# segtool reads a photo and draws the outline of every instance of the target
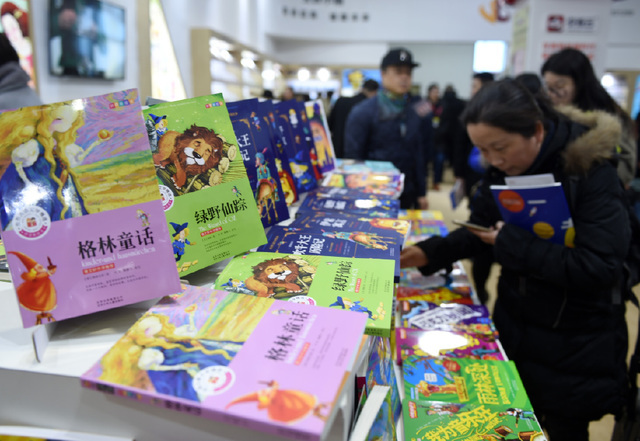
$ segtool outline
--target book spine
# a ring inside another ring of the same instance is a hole
[[[127,398],[157,407],[197,416],[243,428],[302,441],[320,441],[320,435],[307,432],[291,427],[283,427],[223,412],[209,408],[205,408],[198,404],[183,400],[173,399],[169,396],[153,394],[152,392],[126,388],[105,383],[81,379],[82,387],[108,394]]]

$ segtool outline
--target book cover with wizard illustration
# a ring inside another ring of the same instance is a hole
[[[216,94],[156,105],[144,110],[150,143],[173,245],[175,265],[183,276],[267,242],[253,193],[238,147],[235,135],[222,94]]]
[[[531,408],[520,408],[508,405],[498,406],[486,404],[433,401],[420,402],[406,398],[403,403],[403,426],[406,439],[421,441],[505,440],[536,441],[543,441],[547,440]]]
[[[217,278],[214,288],[228,291],[263,297],[271,297],[295,302],[360,312],[368,318],[366,330],[367,334],[389,336],[394,313],[393,306],[394,283],[393,278],[394,264],[391,260],[353,258],[272,253],[268,252],[249,252],[232,259]]]
[[[325,111],[322,100],[317,100],[305,102],[305,108],[317,156],[318,165],[323,175],[335,169],[336,158],[331,138]]]
[[[293,176],[288,156],[284,148],[285,141],[279,130],[275,107],[270,99],[258,102],[258,112],[268,131],[275,156],[276,164],[286,202],[290,205],[298,200],[298,195]]]
[[[228,110],[238,144],[239,152],[242,157],[264,227],[269,226],[289,218],[289,213],[281,185],[268,131],[258,113],[258,99],[249,99],[241,101],[227,103]]]
[[[399,259],[402,242],[402,238],[394,234],[388,234],[384,236],[364,231],[351,231],[327,229],[315,230],[277,225],[270,228],[267,234],[267,244],[258,247],[258,251],[304,255],[316,255],[384,259],[390,259],[394,264],[394,279],[399,281],[400,271]]]
[[[131,89],[115,93],[34,107],[26,107],[0,114],[0,183],[2,235],[24,327],[82,315],[162,296],[179,290],[179,280],[171,252],[171,243],[149,149],[137,90]]]
[[[573,247],[575,231],[566,198],[561,183],[555,182],[554,184],[524,187],[516,186],[502,186],[492,185],[491,190],[504,221],[527,230],[539,237],[560,244]]]
[[[318,183],[311,161],[309,147],[302,132],[302,124],[299,120],[299,115],[296,109],[296,100],[280,101],[274,104],[276,115],[277,126],[283,143],[283,148],[287,155],[298,195],[306,192],[316,187]]]
[[[505,406],[530,409],[531,405],[515,365],[512,361],[484,360],[478,360],[467,358],[430,358],[413,355],[403,359],[404,396],[412,400],[431,400]]]
[[[149,404],[294,439],[320,440],[328,433],[346,380],[352,370],[364,329],[366,317],[350,312],[220,291],[199,287],[186,287],[181,293],[166,297],[144,314],[104,356],[81,377],[82,386]]]

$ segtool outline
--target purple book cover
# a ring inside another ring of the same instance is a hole
[[[403,359],[411,355],[434,357],[471,358],[485,360],[506,360],[498,344],[495,334],[479,334],[471,332],[433,329],[428,330],[404,328],[396,328],[396,339],[397,359],[400,365]]]
[[[8,111],[0,114],[0,124],[7,135],[0,141],[2,170],[0,181],[2,235],[25,327],[100,311],[176,292],[180,287],[160,194],[156,180],[137,90],[132,89],[106,95]]]
[[[147,403],[294,439],[319,440],[326,434],[336,410],[336,402],[342,392],[345,378],[351,371],[365,328],[366,316],[358,313],[207,289],[187,286],[182,292],[163,299],[140,318],[127,332],[81,379],[83,386]]]

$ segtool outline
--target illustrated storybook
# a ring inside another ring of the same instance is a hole
[[[227,103],[229,114],[238,144],[239,152],[244,164],[263,225],[266,227],[289,218],[289,212],[283,191],[281,186],[270,137],[265,124],[258,115],[258,99],[249,99],[241,101]]]
[[[265,243],[266,239],[252,188],[246,172],[225,102],[221,94],[216,94],[154,105],[144,111],[147,128],[166,216],[172,240],[175,265],[181,275],[186,275],[232,256]]]
[[[491,185],[491,190],[504,221],[509,224],[515,225],[529,231],[540,238],[550,240],[551,242],[573,247],[575,232],[572,219],[562,185],[558,181],[552,184],[533,186],[506,186]]]
[[[120,92],[34,107],[27,107],[0,113],[0,163],[0,182],[2,237],[24,327],[65,319],[162,296],[179,290],[179,280],[171,250],[171,243],[149,149],[137,89],[128,89]]]
[[[308,229],[332,229],[344,231],[364,231],[377,234],[381,236],[392,234],[397,235],[401,240],[403,244],[409,232],[410,221],[400,219],[379,217],[375,218],[353,215],[347,213],[331,212],[308,211],[302,213],[289,224],[290,227],[300,227]]]
[[[81,377],[82,386],[106,393],[137,400],[149,404],[289,438],[307,440],[320,440],[325,436],[332,422],[343,387],[353,367],[363,334],[366,316],[350,312],[214,290],[207,288],[187,286],[181,293],[166,297],[144,314],[102,358]]]
[[[314,145],[317,158],[318,165],[323,175],[335,169],[336,156],[334,150],[327,121],[326,114],[322,100],[308,101],[304,103]]]
[[[318,161],[318,156],[312,134],[311,127],[308,120],[305,103],[296,100],[292,103],[296,111],[298,119],[298,127],[295,128],[302,136],[306,145],[306,149],[308,150],[315,178],[317,183],[321,181],[323,174]]]
[[[519,408],[507,405],[503,406],[498,406],[486,404],[447,402],[433,400],[420,402],[414,400],[406,399],[403,403],[403,423],[405,438],[409,440],[434,441],[493,440],[547,441],[532,408]]]
[[[394,422],[398,420],[402,412],[401,408],[402,406],[398,382],[394,365],[393,354],[391,346],[390,339],[381,337],[375,337],[372,346],[366,371],[366,388],[368,393],[377,385],[389,386],[390,390],[392,409],[392,413]]]
[[[404,185],[404,174],[397,172],[372,172],[368,173],[360,172],[345,172],[335,171],[323,179],[322,186],[331,186],[345,188],[356,189],[371,194],[392,199],[397,199],[402,192]]]
[[[396,296],[398,300],[418,300],[427,301],[439,305],[450,303],[454,303],[470,305],[477,303],[474,297],[475,295],[470,286],[463,286],[457,287],[443,286],[431,288],[414,288],[402,286],[402,278],[401,276],[400,285],[397,289]]]
[[[372,198],[387,199],[387,197],[364,192],[356,189],[341,187],[320,186],[307,193],[307,196],[314,195],[317,197],[335,197],[349,199],[370,199]]]
[[[271,140],[272,147],[275,155],[275,159],[279,178],[280,176],[281,185],[287,205],[290,205],[298,200],[298,196],[289,159],[284,148],[284,141],[279,129],[277,120],[275,107],[270,99],[258,102],[258,112],[261,118],[264,123]]]
[[[449,287],[453,288],[462,287],[470,287],[471,283],[461,262],[457,261],[452,264],[450,271],[444,269],[430,275],[425,276],[416,267],[403,268],[401,276],[401,285],[406,287],[413,288],[428,289],[426,288]],[[409,240],[412,240],[410,235]]]
[[[396,339],[397,359],[400,365],[402,360],[412,355],[427,357],[471,358],[482,360],[505,360],[506,358],[501,351],[495,334],[477,334],[472,332],[458,331],[430,330],[403,328],[396,328]]]
[[[429,400],[504,406],[527,409],[531,409],[531,405],[515,365],[512,361],[484,360],[478,360],[467,358],[431,358],[412,355],[404,359],[402,369],[403,373],[405,398],[418,401]]]
[[[276,122],[283,144],[283,148],[288,158],[298,196],[314,188],[318,185],[317,178],[314,172],[313,166],[311,161],[309,147],[304,137],[302,126],[296,107],[296,100],[286,100],[274,104],[276,112]]]
[[[399,212],[398,217],[403,219],[416,220],[420,219],[431,220],[445,220],[442,212],[438,210],[428,210],[406,209],[400,209]]]
[[[367,315],[366,334],[389,336],[394,313],[393,306],[394,285],[393,279],[394,261],[379,259],[367,259],[258,252],[250,252],[236,257],[229,262],[215,282],[216,289],[263,297],[271,297],[297,303],[303,303],[359,312]]]
[[[258,251],[304,255],[315,255],[349,257],[376,259],[390,259],[394,264],[394,279],[399,281],[400,273],[400,253],[403,239],[394,234],[387,234],[383,236],[374,233],[363,231],[350,231],[329,229],[315,230],[310,230],[303,228],[276,225],[270,228],[267,234],[267,244],[258,247]]]
[[[341,158],[336,158],[336,171],[341,172],[362,172],[366,173],[379,172],[387,172],[400,173],[399,169],[390,161],[364,160]]]
[[[347,197],[321,197],[316,194],[308,194],[301,203],[296,214],[308,211],[327,211],[334,212],[336,211],[371,217],[382,217],[397,218],[399,207],[399,200],[395,199],[384,199],[372,198],[354,199]]]
[[[419,239],[425,239],[432,236],[446,236],[448,233],[448,228],[443,220],[435,219],[415,219],[411,221],[411,227],[409,235],[411,236],[412,242],[416,243],[420,241]]]
[[[349,439],[351,441],[393,441],[397,439],[396,432],[396,422],[393,417],[390,388],[386,386],[375,385],[366,399],[355,423],[354,428]]]
[[[427,330],[458,331],[479,334],[497,336],[497,331],[486,306],[474,304],[447,303],[437,304],[422,300],[398,300],[398,306],[399,326],[406,328],[411,328]]]

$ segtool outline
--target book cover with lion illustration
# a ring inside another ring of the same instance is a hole
[[[335,419],[343,394],[347,393],[362,339],[366,320],[362,314],[222,291],[185,285],[182,291],[164,298],[144,314],[80,379],[84,387],[164,408],[298,440],[324,440]],[[247,430],[246,439],[260,439],[260,434]]]
[[[2,236],[24,327],[70,318],[163,296],[179,290],[179,279],[171,253],[171,244],[147,139],[137,89],[130,89],[98,96],[7,111],[0,113],[0,215],[2,223]]]
[[[367,318],[366,334],[390,337],[391,324],[394,314],[393,306],[394,286],[394,262],[390,260],[319,256],[315,255],[285,254],[266,252],[250,252],[233,258],[223,270],[215,282],[215,288],[255,296],[282,299],[298,303],[304,303],[337,309],[345,309],[366,314]]]
[[[266,123],[261,120],[258,110],[258,100],[256,98],[227,103],[231,120],[238,143],[240,156],[242,157],[264,227],[289,219],[289,213],[282,187],[269,134]]]
[[[501,440],[510,439],[524,441],[543,441],[547,440],[532,409],[506,405],[495,405],[471,403],[447,402],[432,400],[420,402],[406,398],[403,403],[403,425],[406,439],[426,441]]]
[[[304,255],[312,255],[333,256],[380,259],[388,259],[394,263],[394,280],[399,282],[400,274],[400,255],[402,240],[397,234],[387,233],[380,234],[361,230],[331,229],[332,228],[309,229],[302,227],[296,227],[276,225],[269,229],[267,236],[267,244],[258,247],[257,251]]]
[[[158,104],[144,110],[145,122],[172,242],[175,263],[179,273],[183,276],[265,243],[266,239],[251,185],[246,172],[226,104],[221,94],[215,94],[178,101]]]

